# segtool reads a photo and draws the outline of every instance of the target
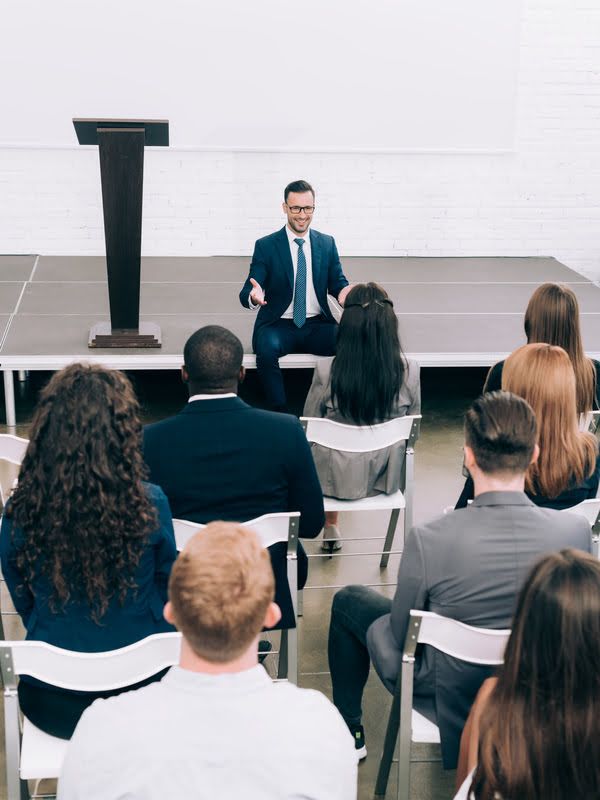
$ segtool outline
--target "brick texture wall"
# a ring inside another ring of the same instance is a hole
[[[281,189],[288,180],[303,176],[316,186],[318,210],[314,227],[334,234],[342,255],[551,255],[594,279],[600,279],[600,4],[595,0],[523,0],[515,153],[498,155],[438,154],[311,154],[219,153],[177,150],[147,151],[145,164],[143,250],[144,255],[243,255],[251,253],[254,240],[281,225]],[[97,254],[103,252],[102,212],[97,151],[74,149],[0,149],[0,253]]]

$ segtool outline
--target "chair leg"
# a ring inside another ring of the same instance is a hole
[[[283,679],[288,677],[288,638],[289,632],[287,629],[281,631],[281,636],[279,654],[278,671],[277,675],[278,679]]]
[[[374,797],[379,798],[385,797],[392,763],[397,740],[400,722],[400,695],[395,691],[388,721],[384,743],[383,752],[378,771]]]
[[[387,567],[389,559],[390,551],[392,547],[395,531],[396,529],[400,511],[399,509],[393,509],[391,513],[387,532],[383,550],[380,562],[380,568],[384,568]]]

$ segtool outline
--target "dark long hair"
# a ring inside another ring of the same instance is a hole
[[[593,363],[585,354],[581,338],[579,308],[577,297],[571,288],[565,285],[553,283],[544,283],[535,290],[529,301],[524,318],[524,326],[528,343],[545,343],[562,347],[567,353],[575,371],[577,412],[581,414],[591,410],[594,406],[596,387],[596,375]]]
[[[347,295],[339,327],[335,355],[331,371],[331,384],[332,402],[343,416],[348,418],[358,425],[369,425],[386,420],[390,416],[407,368],[400,344],[398,332],[398,321],[393,309],[393,305],[384,289],[376,283],[355,285]]]
[[[596,800],[600,795],[600,765],[598,761],[598,744],[600,733],[600,562],[588,554],[570,549],[546,556],[535,565],[520,593],[512,632],[506,649],[504,665],[497,683],[482,713],[480,731],[478,765],[471,784],[476,800],[562,800],[571,797],[581,800]]]
[[[114,595],[123,603],[129,589],[135,588],[134,574],[149,536],[157,523],[156,513],[142,484],[145,469],[141,451],[141,425],[138,415],[138,404],[129,380],[122,373],[92,365],[74,364],[55,374],[42,392],[31,426],[30,441],[8,512],[24,534],[18,545],[17,564],[29,586],[40,576],[45,576],[52,586],[51,607],[57,611],[71,599],[88,601],[93,619],[99,622]]]

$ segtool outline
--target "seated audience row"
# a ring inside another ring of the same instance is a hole
[[[596,558],[574,550],[565,550],[545,557],[536,564],[521,591],[503,664],[497,678],[488,679],[481,688],[464,730],[457,781],[461,782],[467,770],[472,771],[464,781],[455,800],[494,800],[498,798],[526,798],[530,800],[563,800],[570,797],[588,800],[600,797],[600,772],[597,761],[600,724],[598,663],[600,659],[600,564]]]
[[[335,357],[318,359],[304,408],[304,416],[328,418],[341,423],[362,426],[370,426],[393,418],[420,413],[420,369],[417,363],[405,357],[401,348],[398,331],[398,322],[392,303],[384,289],[375,283],[354,285],[347,296],[338,331]],[[405,447],[386,448],[374,453],[353,453],[333,450],[313,443],[312,451],[324,496],[352,500],[382,493],[390,494],[399,490]],[[323,550],[340,550],[341,542],[337,512],[327,512],[323,540]]]
[[[541,554],[569,547],[591,552],[591,528],[583,516],[537,507],[524,493],[526,474],[539,457],[536,420],[530,405],[516,395],[496,391],[477,400],[465,415],[465,464],[473,479],[475,499],[472,505],[411,529],[401,559],[395,596],[393,601],[368,587],[354,585],[342,589],[334,596],[328,646],[334,701],[352,732],[360,758],[366,755],[361,702],[371,660],[386,687],[392,692],[399,674],[410,609],[427,609],[474,626],[501,629],[510,627],[516,594],[534,560]],[[426,717],[434,706],[440,731],[444,767],[456,767],[461,732],[476,693],[490,669],[467,664],[425,647],[417,655],[414,690],[416,702],[421,701]]]
[[[253,531],[231,523],[213,523],[189,541],[172,568],[165,615],[183,634],[179,666],[173,667],[161,682],[108,700],[99,700],[85,712],[70,743],[59,784],[58,800],[145,800],[192,797],[198,800],[257,798],[314,798],[318,800],[356,800],[357,760],[350,735],[335,708],[319,691],[298,688],[287,682],[274,683],[257,661],[258,636],[263,627],[273,627],[280,614],[274,599],[274,580],[269,558]]]

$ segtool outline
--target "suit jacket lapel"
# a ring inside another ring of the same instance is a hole
[[[284,226],[277,236],[276,242],[276,246],[279,258],[291,286],[293,289],[294,279],[293,265],[290,248],[285,226]]]
[[[319,237],[312,229],[310,232],[311,256],[312,262],[312,278],[314,287],[318,298],[318,294],[320,275],[321,253],[321,245]]]

